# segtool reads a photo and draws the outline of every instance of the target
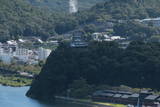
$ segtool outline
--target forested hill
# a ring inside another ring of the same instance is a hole
[[[144,87],[156,89],[160,89],[160,77],[159,79],[160,71],[160,44],[154,43],[132,42],[128,48],[124,50],[120,48],[118,44],[111,42],[100,42],[94,43],[89,44],[88,48],[72,48],[65,44],[61,44],[57,49],[57,50],[50,55],[39,76],[34,80],[30,89],[27,94],[29,96],[40,100],[47,101],[53,99],[55,94],[59,95],[66,92],[70,87],[74,80],[79,80],[82,78],[86,80],[88,84],[96,87],[106,85],[118,86],[123,84],[128,86],[135,87]],[[81,91],[79,88],[77,93]],[[76,87],[80,84],[76,84],[75,88]],[[83,94],[86,90],[81,93]]]
[[[52,10],[52,11],[56,11],[63,12],[61,11],[65,12],[68,12],[69,8],[69,0],[28,0],[32,5],[42,7],[48,8]],[[78,0],[78,4],[79,4],[78,6],[80,10],[83,10],[91,8],[91,7],[97,3],[106,1],[108,0]]]
[[[30,4],[28,1],[24,0],[0,0],[0,41],[4,41],[8,39],[16,39],[20,36],[39,36],[43,38],[43,39],[47,39],[47,37],[56,35],[57,33],[59,34],[63,34],[68,32],[85,25],[92,24],[96,22],[102,22],[102,23],[109,19],[135,19],[139,18],[140,19],[150,17],[159,17],[160,15],[160,0],[146,0],[142,3],[135,2],[135,0],[108,0],[104,3],[99,3],[91,8],[92,9],[80,11],[75,14],[72,15],[64,14],[61,12],[50,11],[46,10],[40,6],[37,7]],[[89,0],[85,1],[81,1],[80,4],[83,3],[90,4]],[[61,0],[59,0],[60,3]]]
[[[61,32],[63,32],[63,28],[65,27],[65,32],[71,31],[79,25],[78,20],[71,16],[72,15],[65,14],[61,11],[57,12],[57,10],[55,11],[48,11],[47,8],[41,8],[44,6],[34,6],[30,4],[27,0],[0,0],[0,42],[7,41],[5,40],[12,39],[16,39],[22,36],[38,36],[43,38],[41,39],[47,39],[47,37],[56,35],[55,29],[61,29]],[[66,24],[65,25],[60,27],[58,26],[62,23]],[[63,5],[68,5],[65,0]],[[54,1],[57,2],[61,2],[64,0],[57,0],[59,1]],[[61,8],[58,6],[54,8]]]
[[[127,20],[138,19],[151,18],[160,17],[160,0],[143,0],[143,2],[139,2],[136,0],[108,0],[108,1],[96,4],[96,5],[91,8],[92,9],[80,11],[73,15],[67,18],[72,19],[72,22],[66,22],[66,20],[62,20],[61,22],[56,29],[55,29],[57,33],[62,34],[79,27],[79,26],[87,25],[91,24],[96,26],[86,26],[88,27],[94,31],[95,28],[97,28],[97,22],[99,26],[101,24],[102,24],[108,21],[109,20]],[[74,25],[73,23],[74,21]],[[73,25],[75,26],[72,26]],[[69,28],[71,29],[68,29]]]
[[[141,19],[149,17],[160,17],[160,0],[142,0],[144,2],[140,2],[141,0],[108,0],[108,1],[104,3],[100,3],[96,5],[89,11],[93,18],[97,18],[97,17],[102,20],[110,18],[119,19]],[[93,17],[94,16],[96,17]]]
[[[43,36],[45,39],[45,37],[51,35],[53,32],[54,34],[54,18],[57,18],[53,16],[51,18],[51,14],[44,10],[36,8],[32,6],[25,0],[0,0],[0,41],[3,41],[7,39],[14,39],[19,37],[17,36]]]

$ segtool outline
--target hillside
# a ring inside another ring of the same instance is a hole
[[[64,34],[74,30],[78,28],[84,27],[91,24],[95,25],[94,29],[95,28],[97,27],[97,23],[99,23],[99,25],[104,24],[107,20],[134,19],[141,19],[149,17],[159,17],[160,13],[160,0],[145,0],[145,2],[141,3],[129,0],[108,0],[104,3],[99,3],[92,7],[91,9],[85,10],[80,11],[75,14],[66,14],[61,11],[62,12],[54,11],[50,11],[49,12],[47,8],[42,8],[44,5],[39,5],[44,2],[44,1],[38,1],[41,3],[38,5],[36,1],[31,2],[38,6],[31,5],[28,1],[24,0],[11,0],[13,1],[5,0],[6,1],[0,0],[0,18],[1,16],[0,23],[0,42],[4,41],[8,39],[16,39],[22,36],[38,36],[45,40],[46,39],[51,36],[53,36],[59,34]],[[96,3],[97,0],[92,0],[82,1],[83,0],[79,1],[80,6],[89,7],[88,4],[92,5],[92,4]],[[59,2],[58,0],[52,3],[55,4],[53,5],[58,4],[60,5],[52,6],[57,9],[61,8],[61,2],[63,8],[67,5],[66,1],[60,0]],[[51,5],[53,4],[45,0],[45,2]]]
[[[65,44],[61,44],[56,51],[51,54],[48,59],[39,76],[37,76],[33,82],[29,91],[28,90],[27,96],[41,100],[46,101],[54,100],[54,95],[66,95],[67,90],[70,89],[71,84],[73,84],[75,80],[80,80],[83,78],[87,82],[82,81],[82,85],[78,88],[77,93],[82,91],[82,93],[86,92],[87,87],[92,86],[99,87],[97,86],[109,85],[114,86],[125,85],[133,87],[159,89],[160,87],[159,79],[160,71],[160,44],[152,43],[135,42],[131,43],[129,47],[125,50],[121,49],[118,44],[111,42],[100,42],[98,43],[93,43],[89,44],[88,48],[72,48]],[[74,87],[79,87],[79,81]],[[91,88],[93,90],[97,88]],[[82,86],[85,84],[85,87]]]
[[[102,19],[102,20],[106,18],[121,19],[141,19],[149,17],[159,17],[160,15],[160,0],[144,0],[143,2],[139,2],[135,0],[110,0],[104,3],[100,3],[92,7],[89,12],[93,14],[92,15],[93,18],[97,16],[97,17]]]
[[[64,26],[60,26],[60,27],[62,33],[63,31],[63,27],[65,27],[64,31],[67,32],[72,30],[78,25],[78,21],[76,21],[75,17],[71,17],[72,15],[65,14],[61,11],[57,12],[57,10],[53,11],[48,11],[48,9],[47,8],[43,8],[42,9],[43,5],[38,5],[36,2],[32,1],[33,3],[37,4],[37,6],[31,5],[28,1],[24,0],[11,0],[13,1],[5,0],[0,0],[0,18],[1,16],[0,23],[0,42],[7,41],[5,40],[12,39],[16,39],[23,36],[36,36],[40,37],[45,40],[46,39],[51,36],[52,36],[56,35],[55,28],[59,28],[59,25],[61,25],[61,22],[64,22],[65,24]],[[67,6],[66,1],[63,2],[63,0],[61,1],[56,1],[56,3],[47,3],[50,4],[60,4],[57,2],[61,2],[64,3],[62,4]],[[59,6],[52,6],[56,8],[54,9],[61,7]],[[47,2],[46,0],[45,3]],[[64,7],[66,6],[61,6]]]
[[[58,11],[62,12],[63,11],[68,12],[69,8],[69,4],[68,1],[70,0],[28,0],[32,5],[42,7],[48,8],[54,11]],[[79,0],[79,9],[82,10],[91,8],[91,7],[97,3],[105,1],[108,1],[106,0]]]
[[[54,33],[54,29],[53,28],[54,24],[53,19],[54,21],[54,14],[51,19],[51,14],[46,11],[32,6],[27,2],[24,0],[0,0],[0,37],[0,41],[4,41],[8,39],[15,39],[21,36],[43,36],[44,38]]]
[[[84,26],[92,24],[94,27],[91,28],[96,28],[96,29],[102,25],[103,25],[108,21],[115,21],[126,20],[138,19],[151,18],[160,17],[160,0],[145,0],[142,2],[138,2],[134,0],[109,0],[104,3],[99,3],[92,7],[91,9],[87,10],[79,11],[79,12],[68,17],[68,18],[73,20],[72,21],[69,26],[66,20],[61,20],[61,23],[59,23],[58,27],[55,28],[56,32],[59,34],[63,34],[75,29],[76,28],[84,29],[84,31],[86,27]],[[70,29],[68,29],[68,27],[72,28]],[[74,21],[74,25],[73,23]],[[73,25],[75,26],[72,26]]]

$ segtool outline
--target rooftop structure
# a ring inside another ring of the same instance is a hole
[[[149,92],[145,91],[147,92],[134,93],[125,91],[120,91],[106,90],[103,90],[95,92],[92,96],[92,100],[95,101],[106,102],[113,103],[126,104],[137,105],[138,100],[139,102],[139,104],[142,105],[142,104],[146,106],[158,107],[157,106],[157,104],[160,103],[160,95],[154,95]]]
[[[95,41],[120,41],[125,40],[127,39],[120,36],[112,36],[108,35],[103,32],[100,33],[98,32],[92,34],[92,39]]]
[[[84,41],[86,40],[82,37],[83,33],[79,32],[77,32],[73,34],[72,41],[70,44],[71,47],[84,47],[88,46],[87,42]]]
[[[147,100],[154,100],[160,96],[154,95],[150,95],[145,98]]]

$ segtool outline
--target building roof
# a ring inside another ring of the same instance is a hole
[[[160,97],[156,100],[160,101]]]
[[[112,96],[115,94],[109,93],[103,93],[102,95],[111,97]]]
[[[147,100],[154,100],[160,96],[157,95],[150,95],[145,98]]]
[[[117,98],[123,96],[120,94],[116,94],[112,97],[116,97]]]
[[[129,95],[125,95],[121,96],[121,98],[129,98],[131,96]]]
[[[134,93],[127,91],[116,91],[121,94],[126,94],[130,95]]]
[[[135,98],[139,97],[139,94],[135,93],[136,94],[133,94],[129,97],[134,97]]]

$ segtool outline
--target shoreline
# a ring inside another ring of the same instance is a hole
[[[21,87],[30,87],[32,85],[10,85],[4,84],[0,82],[1,87],[2,86],[11,87],[19,88],[18,87],[20,88]]]
[[[116,105],[115,103],[115,105],[107,103],[95,102],[85,100],[81,99],[83,100],[79,99],[70,98],[59,96],[55,96],[56,101],[69,103],[83,105],[89,107],[126,107],[128,106],[124,105],[119,104],[121,105]]]

